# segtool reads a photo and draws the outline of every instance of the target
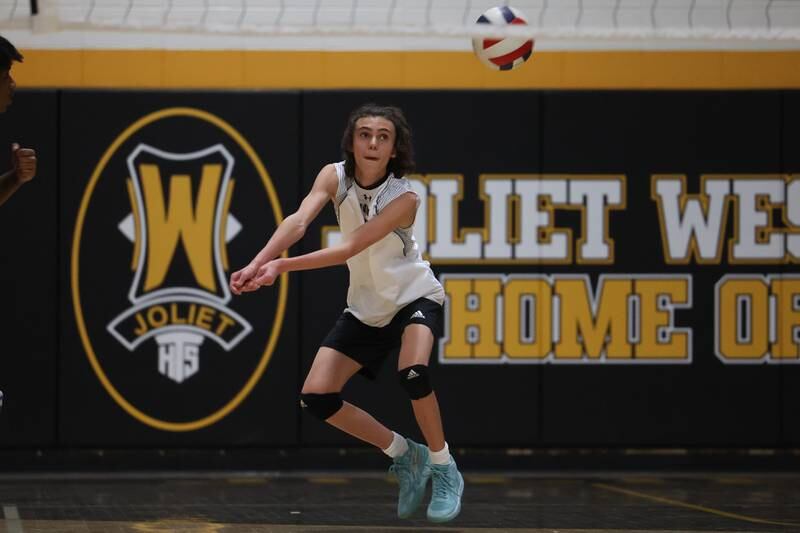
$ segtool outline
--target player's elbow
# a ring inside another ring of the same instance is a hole
[[[295,212],[284,219],[284,223],[294,236],[301,238],[305,235],[308,227],[308,222],[303,219],[299,214],[300,213]]]

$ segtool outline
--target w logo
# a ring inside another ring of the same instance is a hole
[[[194,153],[174,154],[141,143],[127,159],[130,176],[126,183],[133,211],[120,222],[119,229],[133,244],[132,268],[135,272],[129,294],[132,306],[108,325],[109,332],[131,351],[147,339],[154,337],[158,345],[158,370],[179,384],[199,371],[200,344],[208,337],[228,351],[252,330],[249,323],[226,306],[231,297],[224,274],[228,266],[226,243],[235,237],[241,226],[229,211],[230,197],[235,182],[231,178],[233,158],[221,144]]]
[[[231,297],[227,281],[232,269],[244,263],[282,219],[280,202],[270,175],[252,145],[231,123],[197,108],[177,107],[151,112],[130,125],[110,143],[87,182],[77,214],[71,254],[71,291],[78,335],[92,369],[110,397],[130,415],[145,424],[166,431],[191,431],[216,423],[239,406],[263,376],[282,330],[288,296],[287,277],[281,277],[274,290],[260,294],[257,298]]]
[[[182,245],[198,288],[223,296],[220,292],[225,285],[221,266],[224,258],[225,242],[222,237],[230,218],[234,236],[238,229],[238,223],[228,212],[224,201],[234,184],[230,177],[234,160],[221,144],[192,154],[171,154],[141,144],[129,158],[129,170],[132,177],[128,182],[133,212],[137,214],[139,233],[146,236],[147,247],[140,247],[141,256],[147,259],[144,277],[137,271],[137,281],[142,281],[132,289],[144,293],[155,290],[163,285],[178,246]],[[162,169],[168,172],[169,176],[162,176]],[[130,214],[124,231],[129,228]]]

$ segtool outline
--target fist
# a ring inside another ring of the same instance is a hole
[[[243,292],[249,292],[255,289],[251,287],[253,279],[257,273],[258,269],[257,265],[252,263],[234,273],[231,277],[229,287],[234,294],[239,295]]]
[[[35,176],[36,170],[36,155],[34,150],[29,148],[20,148],[20,144],[14,143],[11,148],[12,154],[12,163],[17,179],[21,184],[29,181]]]

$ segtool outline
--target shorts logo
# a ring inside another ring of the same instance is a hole
[[[71,284],[77,325],[86,354],[98,378],[113,399],[133,417],[146,424],[167,431],[190,431],[213,424],[236,408],[257,383],[269,361],[281,329],[287,297],[286,276],[280,278],[275,291],[264,292],[265,300],[232,299],[227,280],[233,268],[247,261],[252,251],[282,219],[279,202],[265,168],[245,138],[232,125],[202,110],[187,108],[170,108],[147,115],[129,127],[110,146],[98,164],[84,192],[73,238]]]

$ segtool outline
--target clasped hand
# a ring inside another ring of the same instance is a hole
[[[244,292],[251,292],[256,290],[263,286],[269,286],[273,285],[278,276],[283,273],[282,261],[280,258],[268,262],[260,266],[252,263],[240,270],[232,274],[230,281],[230,288],[233,293],[238,295]]]

